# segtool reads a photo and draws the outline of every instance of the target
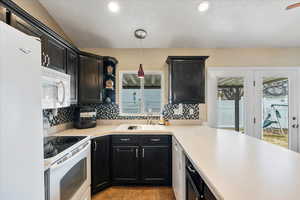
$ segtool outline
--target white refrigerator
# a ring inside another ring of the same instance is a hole
[[[44,179],[43,175],[44,171],[43,152],[43,136],[42,117],[41,94],[41,43],[37,39],[20,32],[4,23],[0,22],[0,200],[44,200]]]

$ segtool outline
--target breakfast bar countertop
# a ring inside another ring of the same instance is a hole
[[[206,182],[218,199],[233,200],[298,200],[300,196],[300,154],[249,136],[232,131],[212,128],[205,126],[171,126],[167,127],[163,130],[139,131],[126,131],[118,130],[116,126],[99,126],[89,129],[71,129],[55,134],[58,135],[88,135],[92,137],[98,137],[106,135],[121,134],[169,134],[174,136],[181,145],[187,155],[192,162],[199,173]]]

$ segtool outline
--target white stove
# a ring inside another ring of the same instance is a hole
[[[49,192],[50,200],[90,200],[91,198],[90,192],[91,178],[91,171],[90,156],[91,152],[90,147],[90,138],[83,136],[56,136],[52,137],[45,138],[44,147],[44,152],[45,162],[49,163],[50,165],[49,169],[50,173],[49,184]]]

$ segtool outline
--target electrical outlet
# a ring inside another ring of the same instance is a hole
[[[179,104],[178,109],[178,110],[179,113],[177,114],[182,115],[183,113],[183,104]]]
[[[194,109],[192,107],[189,111],[189,115],[193,115],[194,113]]]

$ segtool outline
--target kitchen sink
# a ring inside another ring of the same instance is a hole
[[[165,127],[161,125],[154,125],[138,124],[124,124],[120,125],[117,129],[117,130],[124,131],[131,131],[129,130],[136,131],[146,131],[165,130]]]

